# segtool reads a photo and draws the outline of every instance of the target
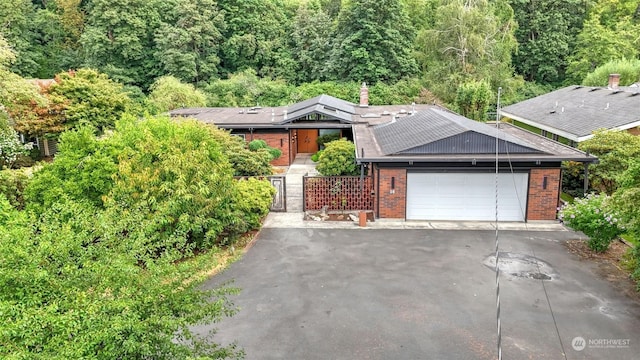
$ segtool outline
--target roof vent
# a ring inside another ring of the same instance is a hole
[[[248,114],[258,114],[258,111],[254,109],[251,109],[246,112]]]
[[[400,114],[405,114],[408,112],[404,109],[402,109],[398,112],[400,112]]]
[[[611,103],[607,102],[606,106],[604,110],[605,110],[609,109],[610,105],[610,104]]]
[[[600,90],[600,88],[594,88],[588,91],[593,92]]]
[[[635,92],[630,95],[631,96],[635,96],[640,95],[640,92]]]
[[[363,118],[380,118],[381,116],[379,114],[371,113],[367,113],[360,116]]]
[[[388,111],[386,110],[384,111],[383,111],[382,115],[385,116],[389,116],[392,114]]]
[[[583,88],[583,86],[577,85],[579,86],[575,86],[573,90],[577,90]]]

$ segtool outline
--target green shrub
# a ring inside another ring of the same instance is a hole
[[[24,192],[29,180],[29,178],[24,169],[17,170],[4,170],[0,171],[0,194],[3,194],[9,203],[16,209],[23,209],[25,204],[24,199]]]
[[[640,60],[636,59],[626,60],[628,59],[619,59],[610,61],[598,67],[592,72],[585,77],[582,83],[583,85],[592,86],[605,86],[608,84],[609,74],[619,74],[620,78],[619,80],[621,86],[632,84],[640,79]]]
[[[256,140],[252,140],[248,145],[250,151],[256,152],[260,151],[262,149],[266,150],[270,155],[271,157],[271,161],[279,158],[282,154],[281,150],[279,149],[268,146],[268,145],[265,140],[259,139],[254,139]]]
[[[355,162],[355,145],[351,142],[345,139],[340,139],[327,143],[323,152],[319,156],[316,168],[319,173],[325,176],[355,175],[359,174],[359,170]]]
[[[140,231],[137,235],[139,240],[147,243],[146,248],[159,252],[168,247],[179,248],[184,251],[211,248],[234,217],[230,214],[233,203],[233,170],[220,145],[211,135],[212,128],[196,121],[176,122],[164,117],[145,119],[141,121],[134,119],[119,122],[117,131],[107,140],[114,148],[122,148],[112,188],[104,198],[105,205],[114,215],[121,214],[137,218],[140,223],[136,228]]]
[[[239,180],[236,184],[237,196],[235,204],[235,210],[241,213],[246,223],[246,228],[240,232],[244,232],[259,228],[261,223],[261,219],[268,214],[276,190],[268,180],[259,180],[254,178],[250,178],[245,180]]]
[[[265,149],[259,149],[256,151],[252,151],[247,148],[245,140],[237,136],[230,136],[228,131],[216,128],[212,128],[212,135],[221,146],[221,149],[228,158],[234,171],[234,176],[264,176],[273,174],[273,169],[270,163],[273,157],[271,153]]]
[[[98,207],[102,207],[102,197],[108,194],[113,185],[113,176],[117,171],[117,155],[116,150],[104,141],[96,139],[91,128],[85,127],[76,130],[68,131],[60,135],[59,150],[53,162],[45,165],[42,169],[36,171],[25,192],[26,206],[39,213],[52,204],[57,202],[60,196],[64,195],[74,200],[81,201],[88,201]]]
[[[326,134],[318,137],[316,140],[317,143],[321,149],[325,146],[326,143],[340,139],[340,133],[329,133],[331,134]]]
[[[581,231],[590,238],[587,245],[594,251],[599,252],[603,252],[607,250],[611,241],[624,232],[624,230],[619,222],[620,218],[618,214],[607,206],[609,201],[610,197],[606,195],[601,195],[589,194],[585,198],[577,199],[571,204],[566,205],[560,210],[559,217],[563,222],[574,230]]]
[[[314,162],[318,162],[319,160],[319,158],[324,150],[320,150],[311,156],[311,160]]]
[[[235,311],[225,296],[234,290],[203,290],[199,286],[211,264],[211,257],[204,256],[177,263],[174,258],[168,257],[142,263],[136,255],[144,250],[126,251],[124,233],[118,233],[109,225],[112,220],[88,203],[62,199],[41,214],[41,220],[28,223],[17,220],[0,231],[0,309],[3,316],[3,324],[0,333],[0,357],[8,359],[161,359],[215,358],[238,353],[234,348],[222,348],[211,342],[210,338],[193,334],[190,326],[199,323],[213,323]],[[6,205],[0,198],[0,217]]]
[[[266,149],[268,146],[265,140],[260,139],[256,139],[249,142],[248,146],[251,151],[256,151],[260,149]]]

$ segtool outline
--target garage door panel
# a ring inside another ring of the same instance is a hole
[[[479,220],[488,221],[495,220],[495,173],[408,173],[407,196],[407,219],[422,220]],[[500,221],[523,221],[526,207],[526,197],[528,186],[528,174],[524,173],[499,174],[498,179],[498,215]]]

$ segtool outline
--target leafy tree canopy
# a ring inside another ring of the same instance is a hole
[[[360,82],[364,81],[373,84],[379,81],[388,81],[393,82],[407,76],[414,76],[418,70],[416,63],[411,54],[412,45],[416,30],[412,27],[405,8],[399,0],[365,0],[348,2],[342,9],[338,18],[337,28],[335,34],[335,43],[329,64],[332,78]]]
[[[420,32],[417,42],[419,62],[423,69],[430,88],[442,99],[447,102],[453,102],[456,93],[452,90],[468,80],[488,81],[494,91],[499,85],[508,90],[513,74],[511,63],[511,54],[515,47],[513,13],[510,7],[502,1],[494,2],[483,0],[466,1],[460,0],[444,0],[437,10],[434,26]]]
[[[68,101],[64,115],[67,128],[71,128],[81,125],[90,125],[100,132],[113,127],[115,123],[126,111],[131,102],[122,85],[112,80],[106,75],[92,69],[79,69],[79,70],[59,74],[56,79],[56,83],[52,85],[49,93],[54,96],[60,96]]]
[[[196,89],[193,85],[183,83],[177,78],[170,76],[166,76],[157,79],[151,87],[151,92],[149,95],[149,103],[155,110],[160,113],[183,107],[202,107],[206,106],[206,97],[204,93]]]
[[[589,179],[593,187],[609,195],[613,193],[619,186],[618,179],[628,168],[632,160],[640,157],[640,137],[632,135],[625,131],[599,131],[595,133],[594,137],[579,144],[580,149],[598,157],[600,161],[596,164],[590,165]]]
[[[510,0],[518,26],[515,33],[519,45],[513,56],[513,62],[518,73],[523,75],[526,80],[542,83],[558,83],[562,81],[567,64],[567,56],[573,52],[576,36],[579,32],[586,14],[586,8],[583,0],[545,0],[533,2],[526,0]]]
[[[582,82],[583,85],[592,86],[607,86],[609,75],[612,74],[620,74],[620,85],[630,85],[639,81],[640,81],[640,59],[634,59],[628,60],[623,58],[622,60],[616,60],[610,61],[600,66],[586,76]]]

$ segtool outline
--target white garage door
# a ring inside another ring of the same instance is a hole
[[[407,173],[407,211],[406,218],[412,220],[462,220],[495,221],[495,173]],[[498,174],[498,217],[500,221],[524,221],[525,217],[528,183],[528,173],[505,174]]]

